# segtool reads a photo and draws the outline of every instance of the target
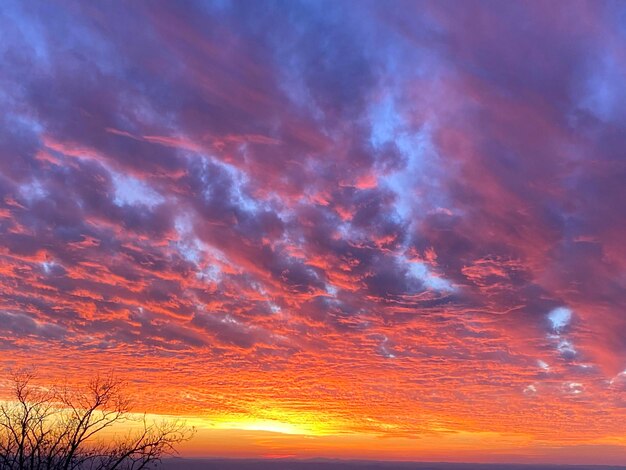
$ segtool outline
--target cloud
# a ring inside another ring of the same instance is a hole
[[[51,379],[62,370],[111,365],[133,378],[151,362],[156,369],[145,381],[171,398],[171,370],[190,386],[207,388],[244,413],[255,414],[255,403],[277,399],[289,412],[324,410],[346,430],[405,436],[451,431],[509,432],[514,422],[534,439],[595,439],[622,432],[625,408],[620,404],[621,374],[626,364],[626,264],[622,200],[626,200],[625,126],[618,72],[625,56],[620,4],[574,2],[565,12],[548,4],[473,2],[441,2],[355,5],[317,2],[115,5],[23,5],[12,1],[0,14],[1,91],[0,152],[0,341],[21,363],[45,362]],[[180,405],[189,413],[202,413],[202,403]],[[143,398],[153,412],[161,406],[149,393]]]
[[[551,324],[553,330],[558,333],[568,326],[571,320],[572,316],[572,311],[565,307],[558,307],[548,313],[548,318]]]

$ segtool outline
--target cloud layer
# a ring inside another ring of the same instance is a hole
[[[626,412],[626,218],[626,93],[623,86],[626,57],[626,8],[618,2],[466,2],[372,2],[172,2],[84,4],[7,2],[0,15],[0,344],[3,367],[36,364],[49,378],[110,367],[143,383],[150,392],[143,399],[151,411],[216,417],[278,419],[309,429],[409,437],[455,432],[522,433],[539,443],[613,443],[623,435]]]

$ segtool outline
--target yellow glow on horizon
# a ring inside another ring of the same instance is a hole
[[[230,415],[214,417],[203,419],[198,423],[198,427],[216,429],[227,429],[249,431],[259,431],[293,435],[314,436],[329,435],[333,433],[327,422],[309,414],[301,415],[291,413],[268,412],[245,416],[238,415],[234,416]]]
[[[260,409],[258,412],[246,414],[228,414],[205,416],[181,416],[150,414],[146,417],[151,421],[159,421],[173,419],[179,419],[199,430],[233,430],[266,432],[289,435],[312,436],[327,436],[336,434],[342,427],[336,420],[332,420],[325,416],[321,416],[308,412],[301,413],[297,412],[280,410],[276,408]]]
[[[129,419],[103,432],[103,437],[117,435],[121,432],[131,432],[140,425],[144,417],[150,423],[179,419],[197,430],[194,437],[180,446],[181,455],[188,457],[234,457],[261,458],[271,455],[284,455],[302,458],[333,457],[347,459],[363,458],[377,460],[423,460],[478,461],[484,459],[485,452],[489,453],[491,461],[508,461],[512,456],[526,459],[531,463],[536,459],[552,459],[557,461],[568,452],[576,452],[580,444],[564,440],[555,446],[553,442],[542,442],[530,434],[521,432],[503,433],[453,428],[433,422],[428,431],[420,435],[419,439],[403,436],[386,437],[369,429],[360,430],[344,426],[338,421],[323,421],[327,416],[310,413],[299,413],[291,411],[283,412],[283,420],[254,415],[228,414],[206,417],[165,414],[146,414],[130,413]],[[587,443],[611,449],[617,460],[626,450],[626,440],[621,434],[599,438]],[[265,410],[265,414],[279,416],[281,410],[275,409]]]
[[[224,429],[236,429],[252,431],[261,431],[286,434],[301,435],[308,435],[312,433],[308,430],[304,429],[290,423],[282,422],[274,420],[260,420],[252,419],[248,422],[240,422],[224,423],[218,427]]]

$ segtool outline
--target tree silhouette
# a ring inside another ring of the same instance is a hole
[[[175,453],[175,446],[192,437],[194,430],[179,420],[151,422],[145,416],[138,418],[131,413],[130,400],[125,396],[122,382],[112,377],[96,377],[80,390],[71,389],[67,386],[49,389],[35,386],[33,373],[21,371],[12,374],[12,400],[0,403],[0,470],[140,470],[157,464],[163,456]],[[112,426],[117,424],[131,424],[135,429],[122,434],[116,433]],[[102,438],[108,433],[108,439]]]

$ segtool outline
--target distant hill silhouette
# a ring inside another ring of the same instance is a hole
[[[307,460],[275,460],[201,459],[165,459],[161,468],[165,470],[626,470],[626,466],[580,465],[553,465],[513,464],[435,463],[396,462],[358,461],[348,461],[317,459]]]

